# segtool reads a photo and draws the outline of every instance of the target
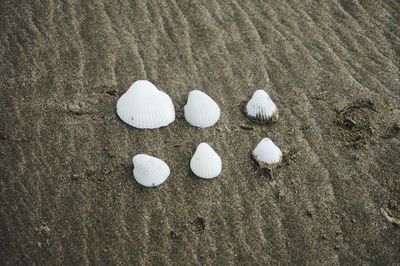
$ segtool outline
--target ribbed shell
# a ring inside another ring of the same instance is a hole
[[[280,149],[268,138],[264,138],[256,147],[253,152],[254,157],[257,161],[271,165],[277,164],[281,162],[282,157],[282,153]]]
[[[246,106],[246,113],[249,117],[262,121],[266,121],[272,118],[273,117],[278,117],[278,111],[277,107],[270,97],[269,96],[264,90],[257,90],[249,101]]]
[[[197,90],[192,90],[189,94],[187,103],[184,108],[184,115],[187,122],[192,125],[197,127],[204,128],[209,127],[215,124],[218,120],[220,116],[220,109],[217,103],[210,97],[206,94],[202,92]]]
[[[157,89],[151,82],[144,80],[139,80],[134,82],[127,92],[120,97],[117,103],[117,114],[126,123],[134,127],[144,129],[154,129],[166,126],[174,121],[175,117],[175,110],[171,98],[165,93]]]
[[[198,145],[198,146],[190,162],[190,167],[193,173],[199,177],[206,179],[210,179],[216,177],[221,173],[222,169],[222,162],[220,156],[206,143],[202,143]]]
[[[133,166],[134,164],[133,174],[136,181],[140,184],[147,187],[154,187],[159,185],[166,181],[166,180],[170,174],[170,169],[167,164],[163,161],[157,158],[144,154],[139,154],[133,157]]]

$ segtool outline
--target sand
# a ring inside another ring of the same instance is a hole
[[[396,224],[400,217],[400,5],[398,1],[191,1],[87,1],[43,2],[3,0],[0,5],[0,78],[0,220],[0,264],[5,265],[116,265],[234,265],[339,265],[392,265],[400,263],[400,228]],[[128,126],[118,119],[115,110],[117,99],[137,79],[148,79],[170,95],[175,104],[178,118],[172,125],[158,130],[139,130]],[[215,126],[207,129],[196,129],[184,121],[181,111],[191,89],[200,89],[212,97],[221,107],[221,118]],[[171,177],[159,188],[149,189],[137,185],[132,176],[132,157],[138,153],[146,153],[164,159],[171,167]],[[243,116],[242,107],[256,89],[265,89],[280,109],[280,118],[276,123],[265,125],[256,124]],[[199,142],[208,142],[223,159],[223,174],[212,180],[203,180],[190,173],[189,161]],[[263,137],[270,137],[284,152],[284,163],[271,177],[251,160],[251,151]]]

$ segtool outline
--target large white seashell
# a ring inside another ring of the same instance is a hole
[[[200,91],[196,90],[192,90],[189,94],[187,103],[184,108],[184,114],[186,121],[192,125],[197,127],[204,128],[209,127],[215,124],[218,120],[220,116],[220,109],[217,103],[211,98],[206,94]]]
[[[167,164],[163,161],[157,158],[144,154],[139,154],[133,157],[133,166],[134,164],[133,174],[136,181],[140,184],[147,187],[154,187],[159,185],[163,183],[167,179],[170,174],[170,169]]]
[[[265,138],[261,140],[261,141],[256,147],[253,152],[253,155],[256,160],[262,163],[264,163],[272,166],[273,165],[280,163],[282,158],[282,153],[280,149],[268,138]]]
[[[278,117],[278,111],[277,107],[265,90],[257,90],[253,95],[247,104],[245,110],[246,113],[249,117],[262,122],[265,122],[271,119],[277,119]]]
[[[199,177],[206,179],[210,179],[216,177],[221,173],[222,169],[222,162],[220,156],[206,143],[202,143],[198,145],[198,146],[190,162],[190,167],[193,173]]]
[[[144,129],[154,129],[166,126],[174,121],[175,117],[175,110],[171,98],[165,93],[159,90],[150,82],[146,80],[138,80],[131,85],[127,92],[120,97],[117,103],[117,114],[126,123],[134,127]]]

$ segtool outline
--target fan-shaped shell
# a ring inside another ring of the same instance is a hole
[[[190,162],[190,167],[193,173],[199,177],[206,179],[210,179],[216,177],[221,173],[222,169],[222,161],[219,155],[206,143],[202,143],[198,145],[198,146]]]
[[[261,141],[256,147],[253,152],[253,155],[255,159],[259,162],[271,165],[279,164],[281,161],[282,157],[282,153],[280,149],[268,138],[265,138],[261,140]]]
[[[165,93],[157,89],[151,82],[144,80],[138,80],[131,85],[127,92],[120,97],[117,103],[117,114],[124,122],[134,127],[144,129],[154,129],[166,126],[174,121],[175,117],[175,110],[171,98]]]
[[[210,97],[206,94],[202,92],[197,90],[192,90],[189,94],[187,103],[184,108],[184,115],[187,122],[192,125],[197,127],[204,128],[209,127],[215,124],[218,120],[220,116],[220,109],[217,103]]]
[[[139,154],[133,157],[133,166],[134,164],[133,174],[136,181],[140,184],[147,187],[154,187],[159,185],[166,181],[166,180],[170,174],[170,169],[167,164],[163,161],[157,158],[144,154]]]
[[[278,118],[278,108],[267,93],[266,91],[262,90],[257,90],[253,95],[247,104],[245,110],[246,114],[251,118],[258,121],[262,122],[266,122],[272,119],[274,120]]]

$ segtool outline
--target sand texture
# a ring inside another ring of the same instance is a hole
[[[138,1],[21,1],[1,0],[0,5],[0,203],[0,265],[9,265],[340,265],[400,265],[400,191],[400,2],[396,0],[268,1]],[[175,105],[177,118],[170,126],[157,130],[138,130],[122,122],[115,113],[116,101],[137,79],[148,79],[170,95]],[[182,110],[191,89],[203,90],[221,106],[221,118],[215,126],[207,129],[195,129],[184,120]],[[167,161],[172,174],[162,186],[152,189],[142,187],[132,178],[132,157],[139,153],[147,153]],[[200,142],[208,142],[223,159],[223,174],[209,182],[190,173],[189,160]],[[251,121],[242,114],[244,104],[256,89],[265,89],[278,106],[281,115],[276,123],[262,125]],[[263,137],[269,137],[283,150],[283,164],[270,176],[251,160],[251,151]]]

